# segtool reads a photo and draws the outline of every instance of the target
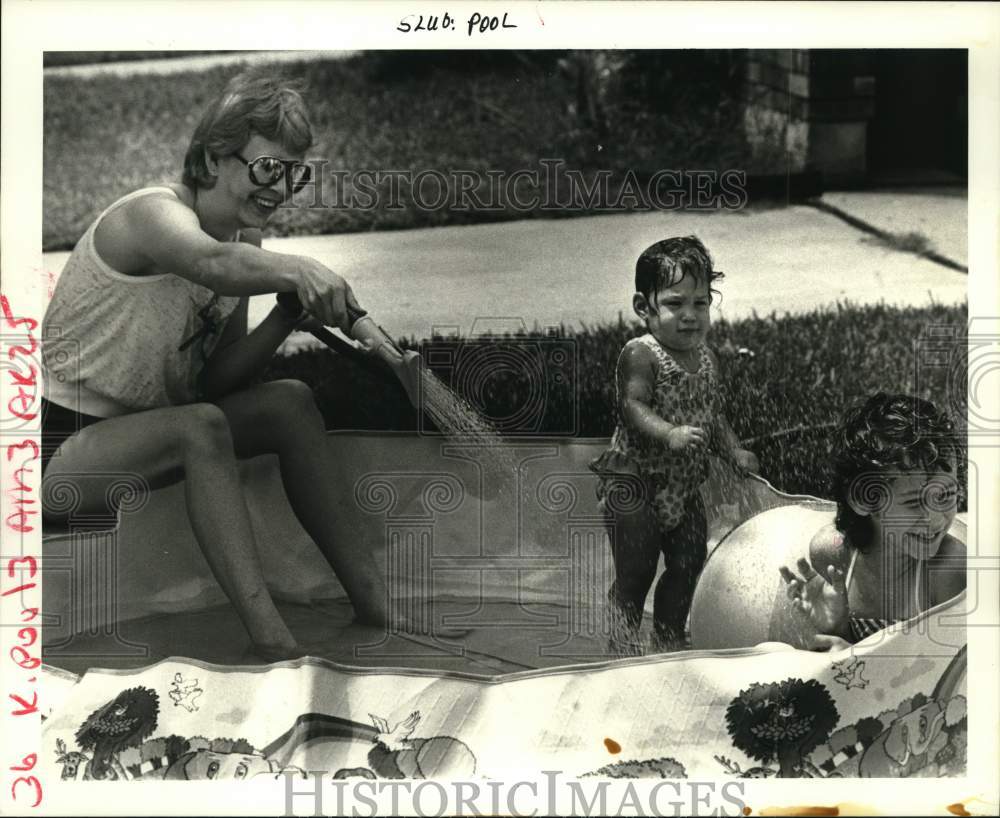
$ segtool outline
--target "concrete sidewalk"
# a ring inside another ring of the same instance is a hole
[[[855,192],[832,192],[823,195],[822,200],[886,233],[901,235],[916,233],[927,238],[936,252],[964,266],[968,266],[967,191],[963,188],[938,187],[933,189],[920,189],[914,188],[895,190]]]
[[[570,326],[617,321],[620,312],[630,317],[634,261],[644,247],[667,236],[698,234],[727,276],[718,286],[723,295],[714,308],[715,316],[732,320],[757,315],[800,313],[843,301],[911,306],[966,302],[967,276],[922,258],[883,245],[834,216],[800,204],[781,209],[710,213],[657,212],[551,220],[532,220],[484,225],[265,240],[267,250],[312,256],[348,278],[362,304],[392,335],[426,338],[436,329],[470,332],[563,324]],[[926,231],[937,249],[964,263],[965,198],[935,194],[888,195],[877,193],[830,194],[837,206],[861,217],[889,220],[893,231]],[[261,320],[274,302],[270,296],[251,300],[251,324]],[[44,269],[58,275],[68,253],[45,254]],[[312,341],[310,336],[295,336],[290,347]]]
[[[44,77],[64,77],[87,78],[111,75],[119,76],[164,75],[198,72],[224,66],[280,64],[344,59],[361,52],[355,51],[329,51],[300,50],[296,51],[252,51],[233,53],[163,58],[146,60],[133,60],[77,65],[48,67],[44,69]]]

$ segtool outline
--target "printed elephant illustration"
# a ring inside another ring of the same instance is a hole
[[[884,731],[877,736],[861,757],[858,774],[862,777],[907,777],[915,774],[935,760],[936,756],[948,745],[950,738],[949,730],[967,718],[967,705],[965,697],[955,693],[965,685],[967,647],[963,646],[949,664],[928,700],[920,706],[890,722]]]
[[[932,699],[913,711],[891,722],[866,750],[860,759],[859,772],[860,777],[907,777],[913,775],[927,765],[948,742],[949,738],[944,728],[964,718],[966,713],[965,697],[955,696],[948,703]]]

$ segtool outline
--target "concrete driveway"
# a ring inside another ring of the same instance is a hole
[[[372,233],[266,239],[267,250],[312,256],[348,278],[362,305],[394,336],[428,337],[434,329],[470,332],[563,324],[570,326],[616,321],[620,312],[629,315],[634,261],[644,247],[667,236],[697,234],[715,257],[716,267],[726,272],[714,314],[731,320],[750,316],[804,312],[843,301],[911,306],[966,302],[968,276],[882,243],[829,214],[802,204],[789,207],[714,213],[655,212]],[[935,249],[961,263],[965,262],[966,199],[957,195],[853,193],[828,195],[833,204],[893,232],[923,232]],[[258,297],[251,303],[251,324],[260,320],[272,306],[272,297]],[[44,270],[58,276],[68,253],[45,254]],[[293,348],[312,339],[303,336],[290,339]]]

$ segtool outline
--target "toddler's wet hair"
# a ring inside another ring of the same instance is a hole
[[[953,472],[959,471],[964,453],[961,439],[950,416],[928,401],[910,395],[879,392],[846,412],[834,442],[833,455],[832,494],[838,505],[835,524],[854,548],[864,549],[870,544],[872,525],[870,516],[857,513],[848,501],[853,492],[864,491],[862,481],[884,475],[888,480],[904,471]]]
[[[676,285],[687,275],[693,277],[699,285],[707,285],[712,294],[717,292],[712,285],[725,276],[722,272],[713,269],[713,261],[708,251],[700,240],[693,235],[662,240],[645,249],[637,260],[635,275],[635,291],[642,294],[652,301],[659,290]]]

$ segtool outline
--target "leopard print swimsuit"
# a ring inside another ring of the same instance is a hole
[[[589,466],[599,476],[598,497],[604,510],[610,512],[609,496],[617,475],[634,475],[643,480],[663,530],[671,530],[679,524],[692,497],[707,478],[709,470],[708,448],[717,448],[715,426],[720,409],[719,382],[708,348],[703,344],[698,347],[698,369],[692,373],[681,367],[650,333],[628,342],[622,354],[633,344],[643,344],[654,352],[657,362],[652,407],[656,414],[671,424],[697,426],[707,430],[712,445],[682,452],[672,452],[662,443],[645,439],[631,431],[620,414],[610,447]],[[616,385],[616,405],[620,407],[621,383]]]

